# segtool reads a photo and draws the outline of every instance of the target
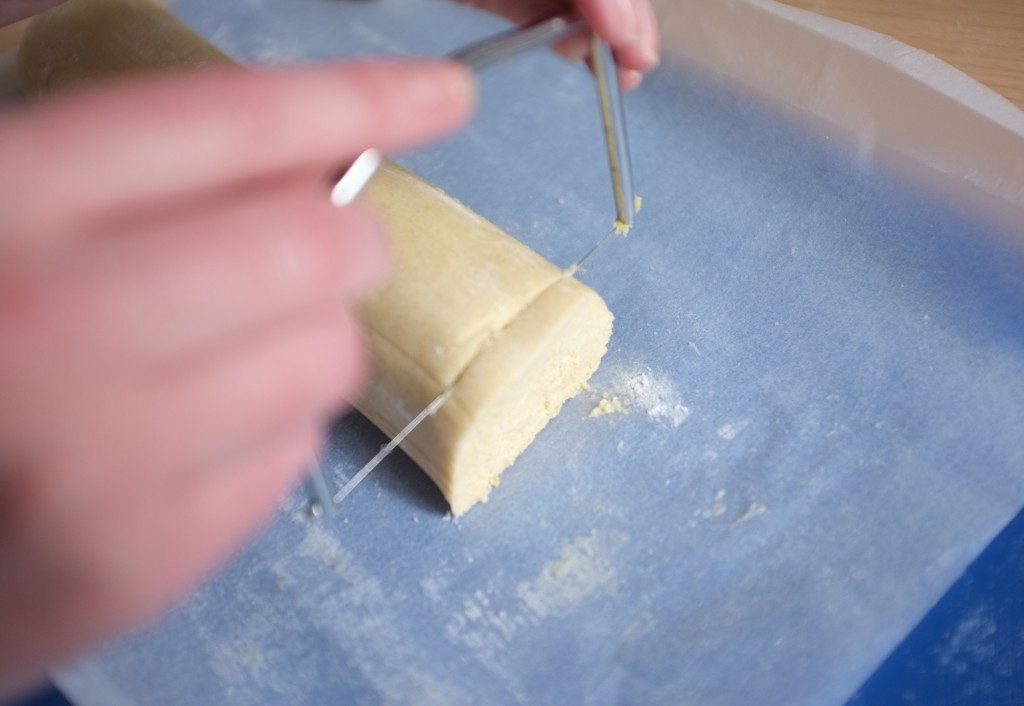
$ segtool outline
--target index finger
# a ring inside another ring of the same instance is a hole
[[[635,71],[647,71],[657,66],[660,49],[660,38],[657,23],[650,0],[575,0],[575,5],[579,13],[595,33],[611,45],[622,68]]]
[[[179,75],[152,76],[94,88],[18,110],[0,122],[0,154],[4,163],[22,165],[0,176],[0,188],[18,208],[4,210],[0,223],[16,231],[59,231],[128,206],[132,208],[204,192],[227,184],[281,173],[337,166],[372,145],[386,150],[401,149],[452,130],[464,120],[473,101],[471,76],[452,62],[408,61],[254,72],[235,69],[214,69]]]

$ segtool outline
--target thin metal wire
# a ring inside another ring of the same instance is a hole
[[[553,44],[584,29],[584,25],[581,20],[562,15],[542,19],[526,26],[513,29],[463,47],[449,54],[448,58],[462,62],[471,68],[477,70],[537,47]]]
[[[453,394],[453,387],[448,387],[414,418],[389,442],[382,447],[378,453],[343,486],[333,499],[334,504],[339,504],[388,456],[428,417],[432,416]]]
[[[576,272],[584,263],[587,260],[601,248],[605,245],[608,240],[617,235],[624,235],[618,226],[613,226],[611,230],[603,236],[581,257],[572,263],[565,271],[568,276],[573,276]]]
[[[319,517],[331,511],[334,505],[319,458],[314,454],[311,461],[307,481],[313,499],[310,504],[309,511],[313,517]]]
[[[633,225],[635,210],[633,180],[623,101],[617,78],[617,67],[611,48],[603,41],[594,36],[591,41],[591,61],[596,79],[612,184],[618,220],[626,230]]]

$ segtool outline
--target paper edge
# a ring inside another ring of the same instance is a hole
[[[1024,154],[1024,113],[1005,98],[941,59],[889,36],[771,0],[653,0],[662,27],[666,57],[685,61],[793,110],[829,134],[850,142],[860,161],[867,165],[877,160],[921,179],[927,186],[979,208],[981,215],[1017,229],[1024,218],[1024,160],[1014,156]]]
[[[77,663],[58,669],[50,674],[50,680],[65,698],[75,706],[137,706],[137,702],[125,696],[121,691],[103,671],[98,660],[90,659],[90,655],[86,655]]]
[[[855,51],[860,50],[874,55],[916,80],[957,101],[965,107],[1024,137],[1024,112],[1002,95],[956,67],[928,52],[914,47],[892,37],[866,28],[851,24],[796,7],[768,0],[749,0],[754,6],[759,6],[809,30],[820,34]]]

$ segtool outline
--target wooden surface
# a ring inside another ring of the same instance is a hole
[[[892,36],[909,45],[930,52],[1008,98],[1024,110],[1024,0],[777,0],[783,3],[803,8]]]

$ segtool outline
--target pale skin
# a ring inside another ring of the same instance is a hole
[[[329,205],[322,177],[370,145],[393,153],[453,131],[466,119],[475,101],[471,75],[450,63],[425,61],[343,65],[257,72],[229,70],[126,81],[0,112],[0,471],[0,697],[32,684],[48,669],[101,641],[150,620],[224,560],[272,513],[321,442],[324,427],[360,390],[368,366],[355,303],[388,274],[389,243],[371,214],[359,203],[339,210]],[[648,0],[577,0],[576,9],[615,50],[624,87],[632,86],[657,63],[658,35]],[[521,21],[557,6],[546,0],[478,0],[473,4]],[[6,0],[0,4],[0,26],[56,4],[54,0]],[[559,47],[569,57],[583,56],[583,44],[576,40]]]

